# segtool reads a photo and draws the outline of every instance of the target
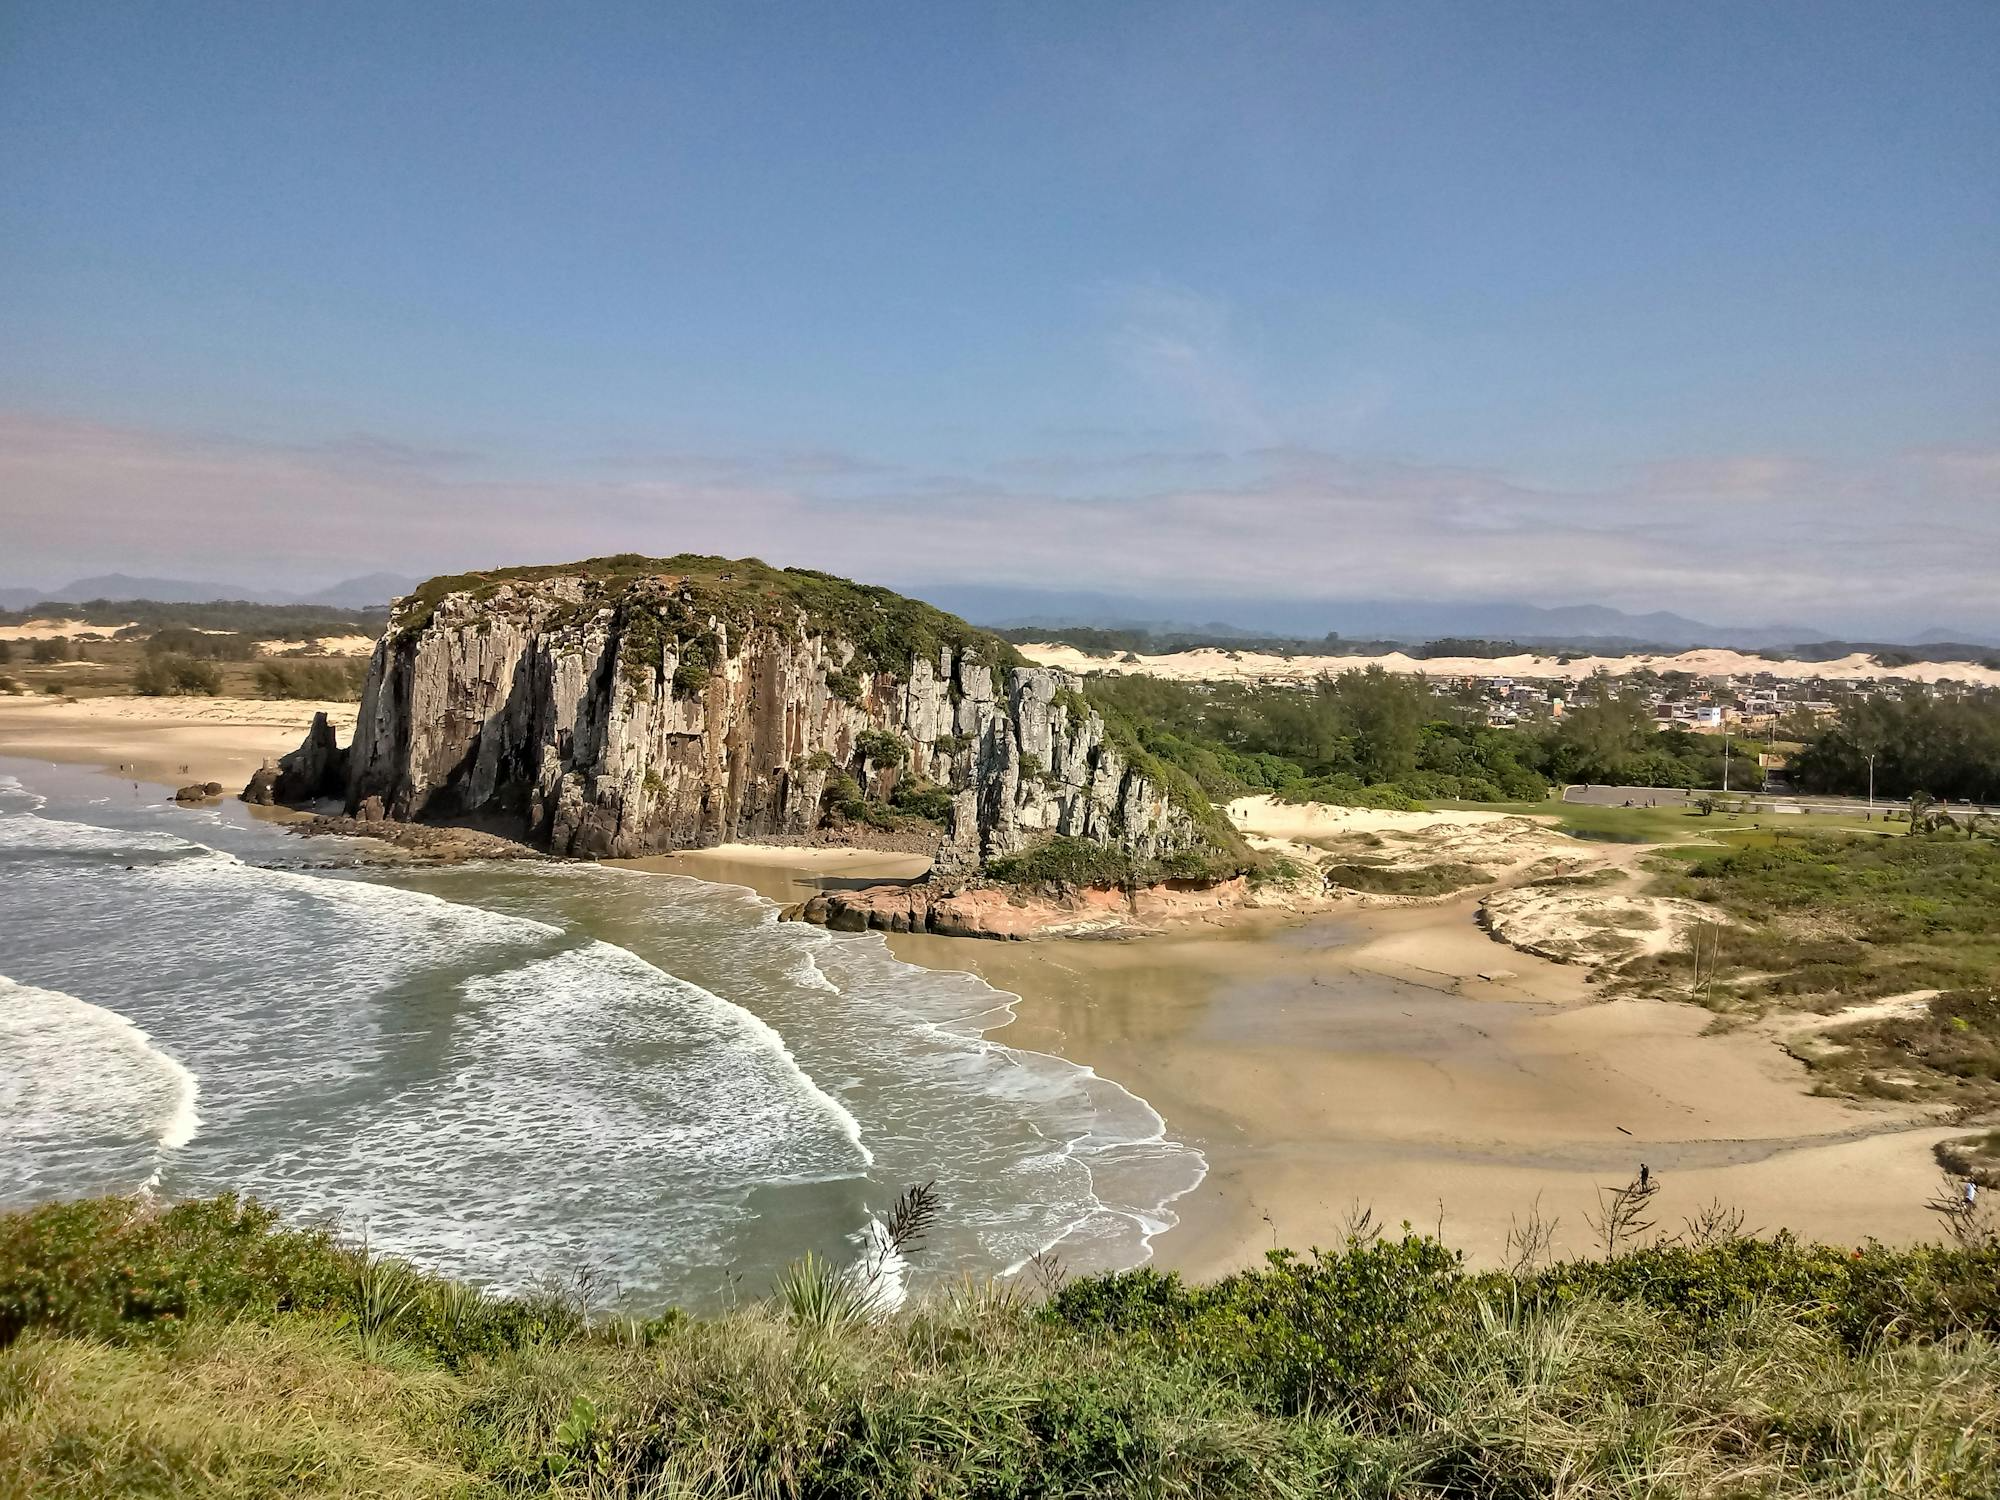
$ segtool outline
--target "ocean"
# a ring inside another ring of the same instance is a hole
[[[1140,1264],[1206,1166],[1143,1099],[1086,1068],[995,1040],[1017,999],[970,975],[903,964],[878,937],[778,922],[775,904],[745,888],[591,864],[481,862],[444,868],[374,862],[365,844],[291,836],[234,801],[196,810],[172,806],[161,786],[0,758],[0,1208],[92,1193],[253,1194],[297,1222],[333,1221],[377,1248],[505,1293],[588,1275],[618,1307],[711,1309],[764,1294],[785,1265],[809,1251],[852,1262],[864,1253],[875,1222],[907,1186],[934,1181],[942,1211],[902,1278],[911,1286],[1014,1273],[1041,1251],[1078,1273]]]

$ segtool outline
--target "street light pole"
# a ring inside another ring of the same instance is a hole
[[[1869,809],[1871,816],[1875,806],[1874,783],[1874,769],[1876,758],[1876,753],[1868,753],[1867,757],[1868,767],[1868,795]]]
[[[1725,741],[1725,764],[1722,791],[1726,794],[1729,789],[1730,761],[1730,731],[1725,729],[1724,737]]]

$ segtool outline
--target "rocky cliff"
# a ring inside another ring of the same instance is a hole
[[[1113,846],[1139,867],[1201,861],[1219,835],[1204,801],[1128,742],[1117,743],[1065,673],[1025,665],[1005,643],[915,601],[820,574],[715,558],[623,558],[436,580],[402,603],[374,653],[344,774],[348,810],[402,820],[472,821],[507,827],[555,853],[612,857],[816,832],[831,809],[923,808],[944,824],[937,869],[962,873],[1062,834]]]

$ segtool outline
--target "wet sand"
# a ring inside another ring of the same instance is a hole
[[[1657,1214],[1665,1230],[1714,1199],[1744,1209],[1749,1225],[1838,1243],[1935,1237],[1924,1203],[1938,1180],[1930,1146],[1954,1131],[1916,1123],[1909,1111],[1809,1096],[1806,1070],[1755,1030],[1709,1034],[1709,1013],[1666,1001],[1598,1001],[1579,970],[1523,955],[1494,942],[1473,924],[1474,901],[1439,906],[1302,918],[1277,915],[1138,940],[1010,944],[894,934],[890,946],[910,963],[970,970],[1023,998],[1003,1040],[1084,1063],[1149,1099],[1177,1135],[1207,1153],[1210,1175],[1175,1206],[1183,1222],[1155,1242],[1158,1263],[1203,1277],[1255,1262],[1270,1247],[1337,1243],[1355,1211],[1436,1231],[1480,1265],[1505,1261],[1509,1228],[1535,1211],[1558,1222],[1557,1249],[1587,1251],[1598,1188],[1628,1182],[1643,1160],[1663,1179]],[[781,860],[747,861],[709,853],[674,856],[664,867],[750,886],[781,902],[802,899],[826,876]],[[856,857],[836,879],[867,879],[868,865]]]

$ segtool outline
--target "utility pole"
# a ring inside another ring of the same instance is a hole
[[[1868,769],[1868,805],[1871,818],[1875,807],[1874,780],[1874,770],[1876,758],[1876,753],[1870,751],[1867,755]]]
[[[1726,727],[1724,731],[1725,749],[1725,763],[1722,790],[1725,794],[1729,791],[1730,761],[1730,732]]]

